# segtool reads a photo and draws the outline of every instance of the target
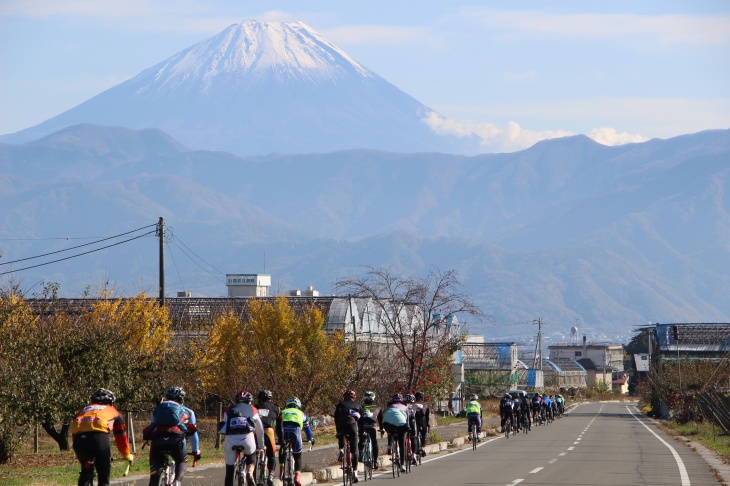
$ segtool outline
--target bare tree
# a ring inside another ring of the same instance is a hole
[[[356,277],[345,277],[335,282],[334,286],[339,294],[370,299],[379,312],[380,323],[406,367],[401,386],[406,390],[414,390],[422,386],[426,376],[434,376],[432,369],[437,361],[443,363],[443,353],[455,350],[462,337],[459,329],[450,329],[452,315],[468,314],[479,319],[487,317],[475,304],[469,295],[464,293],[456,271],[433,269],[423,278],[400,275],[390,267],[379,268],[367,266],[363,275]]]

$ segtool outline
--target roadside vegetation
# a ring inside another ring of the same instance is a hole
[[[390,394],[420,391],[431,397],[443,397],[451,388],[451,357],[462,335],[439,332],[444,323],[437,317],[459,312],[480,314],[467,295],[462,294],[456,272],[434,270],[422,279],[397,275],[389,269],[367,268],[363,277],[341,281],[337,284],[355,298],[370,298],[388,314],[387,332],[394,345],[384,349],[346,341],[343,332],[324,332],[325,316],[313,303],[294,309],[285,297],[264,300],[252,299],[243,315],[230,311],[207,316],[201,332],[187,333],[176,329],[166,307],[144,294],[129,298],[117,298],[112,290],[102,289],[90,307],[56,307],[58,284],[46,284],[42,299],[34,299],[32,308],[17,285],[0,291],[0,484],[74,484],[79,468],[70,447],[70,423],[77,410],[87,404],[89,395],[100,386],[116,393],[115,407],[133,418],[137,443],[133,472],[148,472],[147,451],[142,449],[141,431],[165,389],[173,384],[187,389],[186,403],[197,412],[204,454],[202,462],[222,460],[222,453],[214,448],[219,412],[230,403],[237,390],[271,390],[277,404],[294,395],[300,398],[309,417],[330,414],[343,389],[374,390],[383,403]],[[315,431],[319,445],[334,441],[334,433],[325,426]],[[393,303],[407,301],[415,305],[415,313],[403,307],[391,313]],[[34,430],[38,430],[38,452],[34,451]],[[115,467],[113,477],[118,477],[122,467]]]

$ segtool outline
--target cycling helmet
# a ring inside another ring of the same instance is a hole
[[[393,403],[402,403],[404,400],[403,395],[397,393],[393,395],[392,394],[391,401]]]
[[[353,390],[349,390],[348,388],[343,394],[344,399],[350,399],[354,400],[356,397],[356,392]]]
[[[93,393],[90,398],[90,403],[99,404],[106,404],[110,405],[114,403],[115,399],[114,393],[104,388],[100,388]]]
[[[416,400],[415,399],[414,395],[409,393],[404,396],[404,403],[412,403]]]
[[[299,409],[301,409],[301,401],[296,397],[290,397],[286,402],[286,408],[289,408],[293,407]]]
[[[269,390],[262,390],[258,392],[257,396],[259,400],[263,402],[270,401],[272,400],[273,396],[271,391]]]
[[[364,403],[369,404],[374,403],[375,401],[375,393],[371,391],[366,391],[364,394],[363,399]]]
[[[176,386],[171,386],[166,390],[165,394],[165,398],[175,401],[179,403],[185,398],[186,394],[182,387]]]
[[[503,397],[503,398],[508,399],[512,399],[512,395],[511,395],[508,393],[506,393]]]
[[[415,393],[415,397],[416,401],[420,401],[424,400],[424,396],[423,392],[419,392],[421,391]]]
[[[235,398],[235,403],[244,403],[249,404],[252,400],[252,396],[250,392],[244,390],[238,392]]]
[[[472,400],[478,400],[478,396],[477,394],[473,394],[469,396],[469,399]]]

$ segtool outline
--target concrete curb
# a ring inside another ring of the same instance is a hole
[[[342,469],[337,465],[335,465],[317,470],[313,473],[302,472],[300,477],[303,486],[307,486],[319,482],[331,482],[342,478]],[[454,438],[452,441],[442,441],[438,443],[425,445],[424,449],[428,455],[435,454],[448,450],[451,447],[458,447],[466,444],[466,436]],[[378,457],[379,471],[391,466],[390,455],[383,454]],[[364,469],[362,463],[358,463],[358,474],[364,473]],[[282,484],[275,479],[275,486],[279,486]]]

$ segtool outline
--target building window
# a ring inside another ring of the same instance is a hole
[[[580,351],[575,351],[575,357],[580,357],[582,356],[582,352]]]

